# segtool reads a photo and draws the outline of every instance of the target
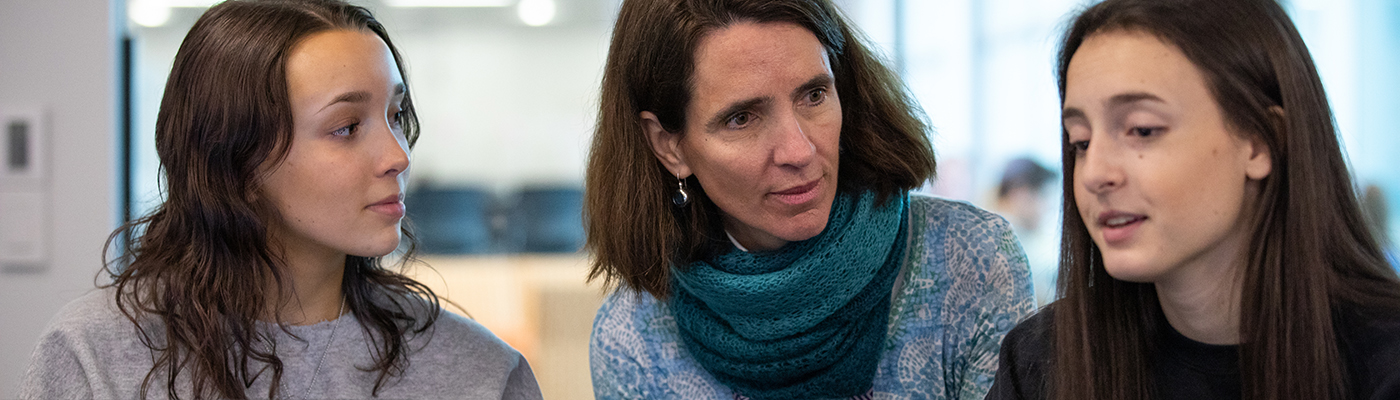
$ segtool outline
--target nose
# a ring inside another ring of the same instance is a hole
[[[1091,141],[1084,153],[1077,163],[1075,173],[1084,189],[1095,194],[1104,194],[1125,185],[1126,177],[1117,158],[1116,150],[1108,143],[1101,143],[1105,140]]]
[[[406,172],[410,165],[410,157],[407,139],[401,130],[391,129],[387,123],[382,132],[378,132],[374,135],[375,139],[372,145],[375,151],[377,163],[376,169],[380,177],[397,177]]]
[[[782,166],[788,166],[803,167],[812,161],[816,154],[816,147],[807,134],[800,118],[795,112],[782,117],[775,133],[776,144],[773,152],[774,164]]]

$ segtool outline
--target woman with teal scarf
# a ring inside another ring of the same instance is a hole
[[[1034,307],[1024,254],[1005,220],[970,205],[909,193],[931,177],[936,166],[921,113],[896,79],[828,0],[625,0],[620,9],[603,80],[599,116],[587,172],[585,208],[593,267],[591,275],[616,287],[596,316],[590,350],[594,389],[597,399],[982,399],[992,384],[1001,338]]]

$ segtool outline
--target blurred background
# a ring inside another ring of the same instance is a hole
[[[355,0],[375,12],[405,56],[423,132],[414,152],[407,211],[422,239],[425,267],[409,271],[527,355],[549,399],[591,399],[586,344],[593,315],[604,294],[598,285],[585,283],[588,255],[579,251],[583,237],[580,213],[583,172],[617,0]],[[0,397],[13,394],[39,332],[59,307],[91,288],[100,265],[103,240],[120,222],[143,214],[160,201],[158,161],[154,153],[154,121],[170,64],[185,33],[212,0],[0,0],[0,117],[9,138],[21,131],[32,141],[34,169],[0,176],[0,338]],[[901,74],[935,128],[930,134],[939,158],[938,178],[920,191],[971,202],[1010,219],[1029,256],[1039,301],[1052,299],[1059,222],[1060,180],[1058,99],[1052,72],[1056,42],[1065,19],[1085,3],[1077,0],[835,0]],[[1394,249],[1399,232],[1400,184],[1393,161],[1400,152],[1400,73],[1400,2],[1392,0],[1285,0],[1320,69],[1370,222]]]

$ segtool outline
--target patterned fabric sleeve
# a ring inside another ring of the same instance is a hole
[[[641,399],[648,398],[650,379],[643,366],[642,360],[645,356],[639,332],[632,325],[640,322],[629,313],[618,312],[617,308],[626,309],[631,301],[626,297],[632,297],[624,288],[609,295],[596,316],[589,348],[591,373],[595,399],[602,400]]]
[[[963,236],[947,243],[963,242],[957,246],[977,257],[961,257],[949,254],[949,273],[956,276],[952,291],[964,291],[967,295],[952,293],[949,298],[971,299],[964,314],[955,323],[962,325],[949,343],[958,350],[944,354],[957,356],[949,362],[948,399],[977,400],[984,399],[995,379],[1001,342],[1006,335],[1016,324],[1034,311],[1034,301],[1027,259],[1008,223],[1000,217],[977,209],[981,217],[968,222],[974,225],[965,228],[982,234]],[[958,235],[955,228],[949,230],[949,235]]]

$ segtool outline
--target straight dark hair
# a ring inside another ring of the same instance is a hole
[[[740,22],[797,24],[814,34],[826,49],[842,104],[838,190],[846,193],[873,189],[881,202],[898,192],[915,188],[934,175],[935,162],[925,118],[899,78],[866,46],[866,41],[827,0],[625,0],[614,29],[602,83],[599,115],[588,162],[585,191],[586,248],[594,254],[589,280],[604,277],[608,286],[624,282],[628,288],[663,298],[669,295],[670,269],[715,255],[727,243],[721,224],[721,211],[709,200],[697,179],[687,178],[686,185],[694,199],[687,207],[674,207],[670,200],[678,182],[656,158],[639,122],[642,110],[654,113],[665,131],[684,134],[686,109],[692,97],[695,50],[706,35]]]
[[[270,398],[277,398],[284,368],[271,333],[259,326],[259,321],[288,300],[284,295],[289,283],[284,261],[268,240],[268,222],[279,216],[261,194],[261,165],[274,165],[284,159],[292,141],[293,129],[285,61],[296,45],[312,34],[339,29],[373,32],[388,46],[400,72],[407,80],[402,58],[381,24],[366,9],[335,0],[228,1],[211,7],[196,22],[178,49],[156,120],[156,144],[163,174],[165,201],[146,216],[124,225],[109,238],[104,255],[116,248],[126,249],[106,263],[119,310],[137,327],[142,343],[153,351],[154,365],[141,384],[143,399],[153,384],[162,385],[170,398],[180,398],[177,382],[188,379],[193,397],[248,398],[245,388],[264,371],[256,363],[265,364],[271,378]],[[372,393],[408,368],[409,336],[427,332],[439,316],[439,299],[428,287],[384,266],[381,257],[348,256],[341,285],[348,307],[372,342],[373,364],[362,369],[379,372]],[[408,91],[403,99],[403,131],[411,146],[418,137],[417,118]],[[408,245],[401,267],[413,261],[415,242],[406,225],[402,232]],[[287,326],[275,315],[277,325],[285,332]]]
[[[1234,131],[1266,144],[1272,157],[1272,173],[1260,183],[1259,197],[1253,200],[1249,240],[1242,280],[1240,319],[1240,372],[1244,399],[1341,399],[1350,396],[1334,323],[1359,314],[1400,311],[1400,287],[1361,215],[1322,84],[1302,39],[1283,9],[1274,0],[1108,0],[1082,11],[1064,36],[1058,59],[1058,83],[1063,106],[1069,63],[1086,38],[1099,34],[1130,31],[1149,33],[1180,50],[1201,72],[1227,123]],[[1149,399],[1154,389],[1149,370],[1155,339],[1166,323],[1153,284],[1121,281],[1110,277],[1079,213],[1072,180],[1065,178],[1059,300],[1054,306],[1054,362],[1049,383],[1056,399]],[[1066,131],[1062,135],[1064,177],[1073,177],[1075,156]]]

